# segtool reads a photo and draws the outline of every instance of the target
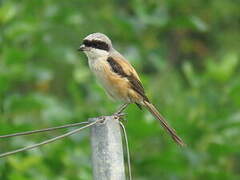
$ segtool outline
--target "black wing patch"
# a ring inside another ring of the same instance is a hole
[[[112,71],[123,77],[126,77],[129,81],[133,90],[135,91],[143,97],[145,101],[149,102],[149,101],[146,95],[145,94],[145,93],[142,83],[132,74],[129,75],[124,72],[122,67],[111,57],[110,56],[107,60],[111,67]]]
[[[112,71],[123,77],[128,77],[128,75],[124,72],[122,68],[112,57],[108,57],[108,59],[107,60],[111,67]]]

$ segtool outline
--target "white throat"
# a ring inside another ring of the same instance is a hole
[[[110,53],[104,50],[92,48],[88,51],[83,52],[85,53],[89,60],[94,59],[98,59],[103,57],[107,57],[109,54]]]

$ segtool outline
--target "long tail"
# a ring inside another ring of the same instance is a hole
[[[176,131],[172,128],[170,126],[164,118],[158,111],[154,106],[154,105],[149,102],[145,101],[144,100],[144,104],[145,106],[154,117],[159,120],[162,126],[169,134],[175,142],[182,146],[185,146],[185,144],[181,138],[177,135]]]

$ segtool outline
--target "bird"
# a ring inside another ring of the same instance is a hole
[[[168,123],[153,104],[151,103],[149,99],[146,95],[143,85],[136,71],[130,63],[118,51],[113,48],[112,42],[108,36],[102,33],[97,32],[88,35],[84,38],[77,51],[82,51],[87,56],[88,62],[90,69],[96,77],[97,80],[111,98],[122,103],[122,105],[116,114],[120,114],[129,104],[134,103],[141,109],[144,107],[159,121],[162,126],[175,142],[181,146],[185,145],[184,141],[178,136],[176,132]]]

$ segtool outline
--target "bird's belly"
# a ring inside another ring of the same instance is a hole
[[[91,70],[93,71],[97,79],[100,84],[106,91],[109,96],[115,100],[127,103],[131,102],[130,97],[129,99],[128,93],[129,85],[126,79],[115,74],[106,66],[98,64],[98,66],[97,67],[90,65]]]
[[[130,98],[129,100],[127,89],[128,91],[128,84],[123,81],[126,81],[119,77],[119,78],[110,77],[106,74],[101,72],[97,72],[96,75],[97,79],[99,82],[103,87],[106,91],[110,97],[111,97],[115,100],[121,101],[124,102],[130,102]]]

